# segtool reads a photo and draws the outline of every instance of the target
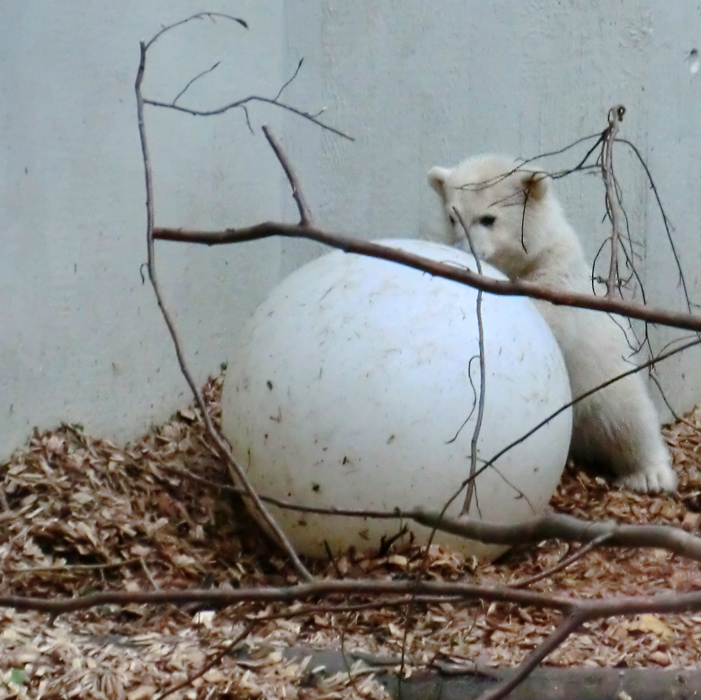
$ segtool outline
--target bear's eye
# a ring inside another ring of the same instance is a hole
[[[454,216],[453,215],[449,215],[448,217],[451,224],[451,225],[455,226],[456,222],[456,220]]]
[[[497,218],[493,215],[484,215],[478,219],[478,223],[483,226],[489,228],[493,226]]]

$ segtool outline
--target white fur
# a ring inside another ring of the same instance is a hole
[[[522,168],[512,159],[493,156],[477,156],[449,169],[436,167],[429,172],[428,181],[441,197],[454,244],[469,251],[470,246],[460,218],[467,228],[476,254],[499,269],[511,279],[527,281],[563,290],[591,293],[591,274],[577,235],[567,221],[546,175],[540,171]],[[571,454],[579,463],[613,472],[618,485],[642,492],[674,491],[677,483],[669,452],[660,433],[659,417],[640,374],[633,374],[575,404]],[[626,358],[630,353],[622,328],[622,320],[600,312],[555,305],[544,301],[535,301],[560,344],[568,368],[573,398],[634,367]]]

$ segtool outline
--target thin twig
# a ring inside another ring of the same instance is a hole
[[[160,590],[160,587],[153,577],[148,567],[144,558],[139,556],[139,561],[142,569],[147,578],[151,585],[154,590]]]
[[[295,70],[292,75],[282,86],[274,98],[277,102],[282,95],[285,90],[296,78],[299,73],[303,63],[304,59],[302,56],[299,61]]]
[[[229,654],[250,634],[260,622],[258,619],[254,619],[245,626],[242,632],[238,635],[211,658],[199,671],[160,695],[156,695],[156,700],[161,700],[183,689],[191,686],[193,682],[202,677],[211,669],[218,665],[224,657]]]
[[[61,574],[69,574],[80,571],[86,571],[105,570],[123,567],[141,563],[142,557],[138,557],[118,562],[111,562],[100,564],[80,564],[44,567],[30,567],[5,570],[9,573],[16,574],[44,573]]]
[[[468,360],[467,375],[472,391],[472,402],[470,408],[466,416],[454,434],[445,444],[448,445],[455,443],[465,427],[471,419],[473,414],[476,409],[478,400],[478,392],[472,380],[472,364],[475,360],[479,360],[479,355],[474,355]]]
[[[147,45],[142,41],[140,45],[140,59],[135,84],[138,124],[144,168],[146,196],[147,226],[146,234],[147,244],[147,272],[160,310],[170,334],[181,371],[192,392],[208,433],[225,460],[232,475],[246,490],[254,508],[264,523],[268,526],[274,537],[290,558],[294,566],[302,578],[309,581],[313,578],[301,561],[294,548],[277,523],[260,500],[244,471],[234,458],[227,444],[216,430],[206,409],[206,405],[197,384],[187,363],[179,336],[172,317],[165,304],[156,273],[154,238],[154,206],[152,174],[144,120],[144,101],[141,90],[145,70]]]
[[[601,160],[601,168],[606,190],[606,198],[607,208],[612,225],[611,244],[611,251],[609,269],[606,285],[607,290],[606,297],[612,297],[618,285],[618,248],[622,239],[620,228],[620,224],[622,217],[620,202],[615,182],[613,168],[613,148],[626,108],[622,105],[618,105],[611,108],[608,113],[608,127],[603,138]]]
[[[175,104],[195,82],[204,76],[213,71],[220,65],[221,61],[218,61],[208,69],[203,71],[191,79],[185,86],[176,96],[173,100],[173,104]]]
[[[659,379],[653,371],[648,374],[648,378],[652,381],[656,388],[666,407],[672,416],[672,420],[676,423],[683,422],[688,425],[690,425],[689,421],[684,420],[682,416],[680,416],[669,400],[663,387]]]
[[[486,393],[486,375],[484,341],[484,332],[482,318],[482,299],[483,291],[478,288],[476,299],[476,313],[478,328],[478,348],[480,379],[480,387],[477,399],[478,411],[471,441],[470,467],[467,490],[461,513],[468,513],[475,493],[475,480],[477,472],[478,443],[484,412]],[[482,275],[481,261],[477,255],[467,226],[457,208],[452,209],[459,220],[467,239],[476,264],[478,274]],[[431,531],[424,549],[424,558],[422,570],[417,571],[416,580],[420,580],[425,575],[428,568],[428,555],[437,530],[434,526]],[[413,605],[407,605],[404,635],[402,647],[402,661],[400,671],[403,676],[405,661],[405,650],[409,626],[413,610]],[[456,496],[452,496],[442,507],[441,516],[445,514]],[[471,381],[471,360],[468,364],[468,375]],[[474,402],[473,407],[463,425],[471,418]],[[479,503],[477,509],[479,514]]]
[[[358,696],[362,697],[363,696],[358,687],[355,678],[358,674],[353,674],[351,664],[349,664],[346,654],[345,645],[345,637],[346,629],[343,625],[340,630],[339,638],[340,652],[341,657],[346,673],[348,679],[348,683],[352,686]]]
[[[476,700],[500,700],[523,681],[548,655],[558,647],[575,631],[586,621],[584,615],[574,613],[565,618],[562,622],[545,641],[536,648],[518,668],[512,676],[500,681],[479,696]]]
[[[249,96],[243,99],[234,101],[214,110],[197,110],[184,107],[176,104],[178,100],[194,82],[217,67],[218,63],[208,70],[204,71],[190,80],[173,101],[169,103],[143,98],[143,104],[180,111],[196,116],[211,116],[224,113],[232,109],[241,108],[245,113],[247,123],[252,131],[246,105],[252,102],[261,102],[273,105],[312,122],[321,128],[353,142],[352,136],[319,121],[318,117],[324,110],[316,114],[303,111],[281,102],[279,100],[283,92],[297,76],[303,63],[301,58],[293,74],[282,86],[274,98],[259,96]],[[244,20],[224,13],[214,12],[201,12],[169,25],[165,26],[150,39],[144,46],[144,51],[148,50],[161,36],[175,28],[188,23],[194,20],[207,18],[214,21],[218,18],[233,21],[248,30],[248,25]]]
[[[556,150],[539,154],[533,157],[521,160],[521,166],[526,165],[538,160],[562,154],[582,143],[596,139],[594,145],[590,147],[586,154],[574,168],[564,171],[548,174],[553,179],[557,179],[563,177],[568,174],[585,169],[585,163],[601,142],[602,138],[602,134],[598,132],[580,138],[571,143],[566,146]]]
[[[477,469],[478,442],[483,420],[486,395],[486,370],[484,340],[484,331],[482,313],[482,290],[478,290],[476,300],[476,312],[478,331],[478,346],[479,358],[480,386],[476,419],[471,442],[470,469],[470,479],[461,513],[465,515],[469,512],[475,488],[475,476]],[[475,249],[468,227],[458,209],[454,207],[453,212],[458,219],[464,232],[476,264],[477,271],[480,276],[483,272],[480,258]]]
[[[559,408],[521,436],[507,445],[476,471],[475,478],[487,469],[492,467],[506,453],[530,437],[552,420],[566,410],[604,388],[638,372],[690,348],[701,344],[701,338],[697,338],[674,349],[650,359],[646,362],[612,378],[593,388],[579,395]],[[451,500],[454,500],[467,485],[467,480],[460,485]]]
[[[663,206],[658,190],[648,166],[638,148],[633,143],[626,139],[618,138],[617,141],[626,145],[630,148],[643,168],[653,193],[659,210],[661,214],[666,234],[676,265],[686,304],[687,310],[691,312],[692,305],[681,263],[672,234],[672,225]]]
[[[526,578],[521,579],[508,585],[518,588],[525,587],[544,579],[548,578],[583,558],[587,554],[611,538],[611,533],[604,533],[578,548],[575,552],[564,558],[552,567]]]
[[[292,191],[292,195],[297,206],[300,218],[299,225],[304,226],[310,225],[312,220],[309,208],[293,169],[281,146],[268,126],[264,125],[262,130],[267,140],[274,152],[284,171],[290,185]]]

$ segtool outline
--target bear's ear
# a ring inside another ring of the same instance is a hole
[[[445,184],[451,172],[449,169],[438,166],[434,166],[428,173],[427,178],[430,185],[444,200],[445,197]]]
[[[544,198],[549,188],[549,178],[548,174],[542,171],[520,171],[520,180],[522,188],[529,198],[537,201]]]

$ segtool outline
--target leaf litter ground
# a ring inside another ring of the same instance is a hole
[[[290,647],[364,652],[398,668],[404,648],[406,675],[425,667],[451,670],[515,665],[550,633],[559,620],[558,613],[511,605],[445,602],[415,605],[407,618],[406,609],[389,607],[341,613],[319,609],[303,616],[279,617],[303,605],[244,603],[219,610],[190,607],[132,605],[79,611],[57,617],[0,607],[0,698],[147,698],[167,696],[171,698],[385,698],[372,673],[378,668],[354,657],[343,672],[322,676],[306,656],[290,659],[284,653]],[[294,571],[261,534],[236,496],[218,486],[228,482],[226,469],[217,458],[195,410],[190,408],[124,449],[106,440],[94,439],[75,426],[37,434],[0,469],[0,590],[5,594],[50,597],[84,595],[95,591],[290,585],[299,581]],[[701,409],[665,430],[680,478],[679,495],[651,496],[610,489],[602,479],[568,468],[551,504],[555,510],[588,519],[612,519],[628,523],[669,523],[697,533],[701,524]],[[612,618],[587,625],[547,658],[548,665],[695,668],[701,655],[701,618],[701,614]],[[700,565],[659,550],[601,549],[592,551],[570,567],[530,586],[532,590],[592,598],[701,589]],[[453,552],[433,547],[427,560],[429,578],[503,586],[549,569],[577,548],[555,541],[513,551],[494,564],[475,565]],[[387,553],[347,554],[331,562],[309,563],[315,575],[333,577],[408,578],[426,565],[418,547],[397,541]],[[205,393],[211,415],[218,421],[221,378],[208,383]],[[259,621],[240,645],[246,657],[223,652],[255,617]],[[173,689],[206,669],[202,675],[181,689]],[[319,605],[345,602],[334,598]]]

